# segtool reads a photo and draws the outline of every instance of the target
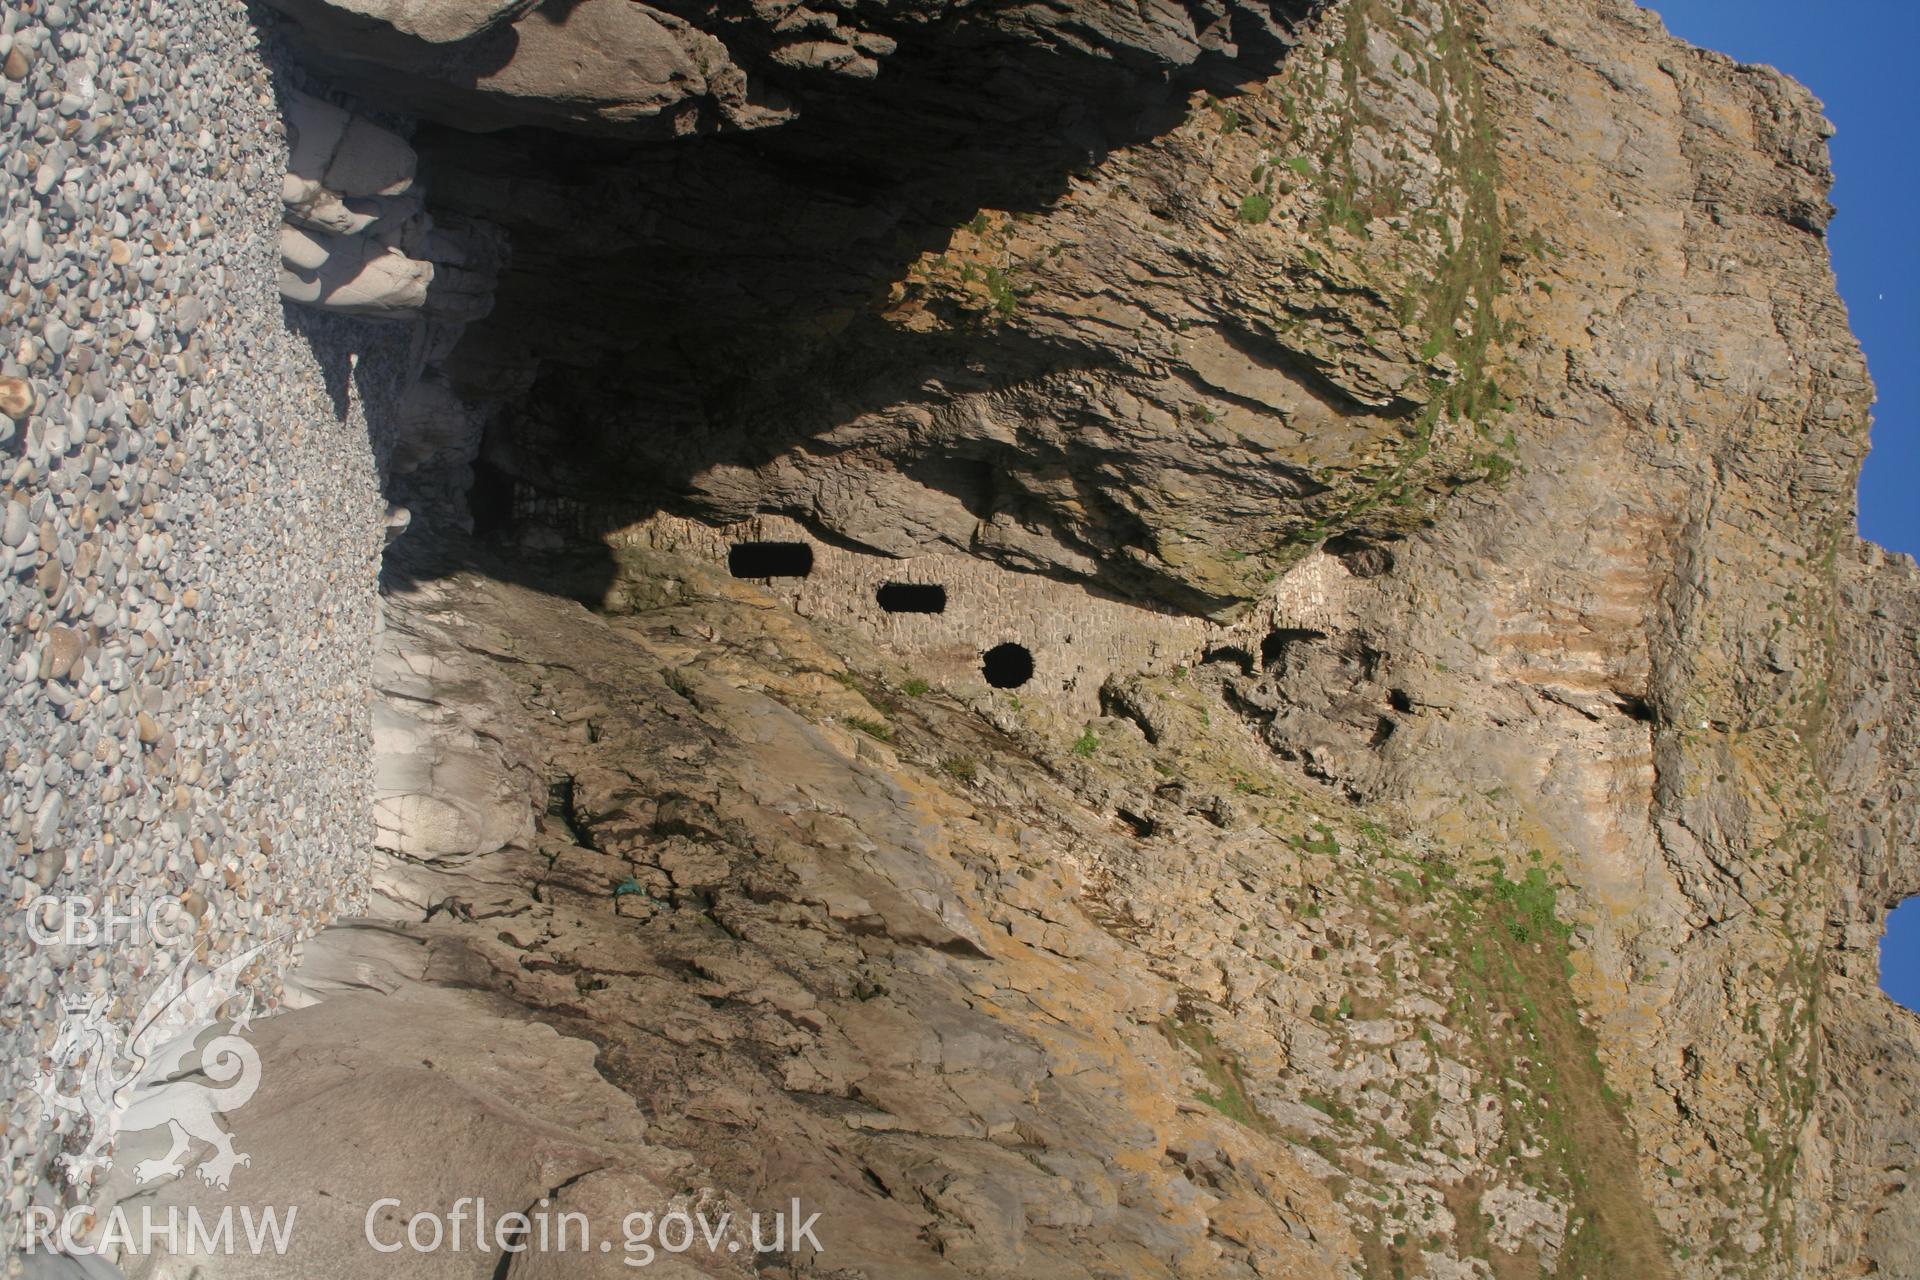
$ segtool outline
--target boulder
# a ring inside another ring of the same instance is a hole
[[[381,23],[395,32],[431,44],[446,44],[465,40],[534,7],[535,0],[330,0],[326,3],[283,6],[293,10],[303,10],[310,16],[324,10],[344,20],[359,17],[368,28]]]
[[[298,1219],[285,1252],[197,1252],[194,1239],[156,1236],[145,1256],[126,1260],[128,1280],[192,1274],[207,1280],[386,1274],[448,1278],[505,1273],[506,1256],[479,1248],[473,1225],[549,1204],[559,1189],[591,1176],[620,1191],[622,1208],[585,1192],[595,1238],[611,1239],[620,1258],[625,1213],[668,1210],[685,1155],[651,1144],[636,1102],[597,1074],[593,1044],[501,1010],[489,996],[423,984],[430,965],[461,963],[388,926],[339,927],[309,946],[296,981],[316,1003],[257,1022],[246,1036],[261,1060],[257,1092],[221,1118],[246,1163],[233,1170],[230,1190],[210,1187],[189,1168],[173,1179],[142,1187],[128,1211],[198,1208],[212,1220],[229,1204],[297,1206]],[[394,1249],[418,1212],[437,1216],[447,1234],[433,1250]],[[129,1142],[115,1169],[113,1192],[124,1197],[133,1160],[165,1148],[164,1129]],[[465,1214],[458,1245],[451,1233],[456,1209]],[[582,1263],[577,1250],[553,1261]]]
[[[539,124],[590,133],[674,133],[693,126],[677,109],[697,110],[700,99],[725,98],[737,108],[746,106],[746,84],[721,41],[669,13],[631,0],[584,0],[561,7],[479,0],[450,4],[403,4],[358,0],[273,0],[274,5],[294,19],[308,60],[335,81],[388,104],[467,129],[489,130]]]
[[[414,150],[399,136],[360,117],[354,117],[338,142],[328,163],[323,180],[325,187],[346,196],[399,195],[412,186],[417,160]]]

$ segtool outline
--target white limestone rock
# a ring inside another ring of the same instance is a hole
[[[533,831],[527,803],[528,787],[518,783],[496,749],[451,724],[441,724],[412,715],[389,702],[376,706],[373,732],[376,847],[419,858],[482,854],[528,839]]]
[[[345,196],[389,196],[402,194],[413,185],[418,157],[405,140],[361,117],[353,117],[328,163],[323,182],[326,187]]]
[[[283,262],[287,268],[298,271],[317,272],[326,262],[330,252],[326,242],[312,232],[290,225],[284,225],[280,232],[279,245]]]

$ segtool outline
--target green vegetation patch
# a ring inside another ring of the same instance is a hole
[[[939,761],[939,769],[948,776],[965,783],[972,783],[977,780],[978,772],[977,762],[970,756],[948,756]]]
[[[1234,1122],[1262,1132],[1271,1132],[1271,1122],[1256,1108],[1247,1095],[1238,1059],[1221,1045],[1205,1023],[1189,1016],[1166,1019],[1161,1026],[1162,1033],[1173,1045],[1192,1052],[1210,1085],[1196,1094],[1197,1100]]]

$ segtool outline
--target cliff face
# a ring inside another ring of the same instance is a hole
[[[431,526],[392,549],[375,731],[378,927],[330,930],[309,957],[323,1004],[273,1020],[259,1116],[234,1120],[266,1200],[310,1190],[334,1099],[301,1064],[345,1026],[369,1027],[354,1068],[504,1127],[470,1157],[503,1202],[645,1207],[695,1195],[766,1208],[802,1193],[824,1212],[833,1275],[1825,1277],[1908,1273],[1920,1264],[1920,1209],[1908,1188],[1920,1023],[1877,994],[1875,948],[1886,908],[1920,887],[1911,850],[1920,575],[1855,537],[1852,503],[1872,393],[1826,265],[1827,128],[1810,96],[1776,74],[1686,47],[1614,0],[1353,0],[1317,6],[762,9],[282,3],[288,41],[341,86],[426,119],[411,140],[435,217],[505,234],[492,313],[435,347],[431,391],[480,442],[406,481],[468,502],[478,536]],[[551,1091],[447,1069],[504,1009],[591,1041],[646,1125],[611,1145],[529,1099],[578,1087],[578,1048],[529,1066]],[[771,542],[807,550],[793,577],[727,564]],[[419,1199],[470,1192],[418,1162],[388,1171]],[[941,589],[938,613],[889,609],[886,583]],[[1018,647],[1030,675],[979,663],[997,645]]]

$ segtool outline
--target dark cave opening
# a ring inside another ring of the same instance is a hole
[[[1252,675],[1254,670],[1254,659],[1252,653],[1246,648],[1235,645],[1223,645],[1210,648],[1203,653],[1201,660],[1202,664],[1225,663],[1237,665],[1245,675]]]
[[[890,613],[908,613],[939,614],[945,611],[947,599],[945,586],[938,584],[887,582],[876,590],[876,602],[883,611]]]
[[[983,655],[982,671],[990,686],[1001,689],[1013,689],[1025,685],[1034,674],[1034,662],[1032,654],[1024,645],[1009,642],[995,646]]]
[[[1352,575],[1359,578],[1371,578],[1390,572],[1395,562],[1392,552],[1375,540],[1356,534],[1348,533],[1328,539],[1323,548],[1326,553],[1339,559]]]
[[[1655,722],[1657,717],[1652,705],[1646,698],[1636,695],[1616,693],[1616,708],[1630,719],[1645,723]]]
[[[1316,630],[1297,628],[1277,628],[1269,633],[1261,643],[1261,664],[1263,668],[1272,667],[1283,659],[1291,647],[1297,644],[1326,639],[1325,633]]]
[[[513,514],[514,480],[511,475],[485,460],[478,460],[472,466],[473,480],[467,496],[468,508],[474,535],[484,537],[511,529]]]
[[[814,557],[812,545],[800,542],[757,541],[734,544],[729,550],[728,561],[729,572],[734,578],[755,579],[786,577],[804,578],[812,572]]]
[[[841,38],[875,18],[888,33],[877,76],[793,71],[758,12],[711,18],[731,32],[713,74],[752,79],[753,98],[725,108],[699,94],[613,119],[559,90],[508,100],[434,54],[428,67],[411,37],[381,36],[380,55],[349,56],[332,34],[293,20],[285,32],[341,89],[421,121],[409,136],[436,225],[500,233],[491,308],[470,320],[442,374],[455,395],[487,405],[492,456],[533,489],[628,515],[661,509],[723,525],[753,511],[809,511],[810,536],[850,533],[839,516],[805,498],[797,507],[765,490],[765,472],[781,458],[814,455],[819,473],[884,464],[988,519],[1030,487],[1006,482],[1037,466],[1021,449],[971,433],[881,455],[820,443],[845,426],[872,440],[894,431],[885,414],[935,381],[942,399],[1106,365],[1104,350],[1073,335],[1004,324],[949,326],[971,312],[937,282],[913,285],[910,305],[959,310],[926,332],[870,306],[977,221],[1047,216],[1098,166],[1175,135],[1198,89],[1224,100],[1256,89],[1283,65],[1317,6],[1302,0],[1192,15],[1179,6],[1145,24],[1055,12],[960,8],[931,25],[845,9]],[[1103,588],[1203,613],[1225,605],[1145,554],[1096,556]],[[1033,567],[1065,577],[1080,574],[1079,515],[1061,516],[1050,500],[1028,497],[1018,515],[1067,549]],[[1146,549],[1154,540],[1095,479],[1081,479],[1079,501],[1101,504],[1102,545]],[[511,22],[489,29],[483,57],[514,57]],[[1099,464],[1079,450],[1057,463],[1078,475]],[[1168,31],[1199,21],[1210,36],[1169,41]],[[747,487],[723,496],[706,484],[717,473]],[[566,22],[531,20],[558,40]],[[1189,216],[1176,192],[1161,203]],[[986,558],[1016,559],[995,543]],[[689,8],[676,21],[708,23]]]

